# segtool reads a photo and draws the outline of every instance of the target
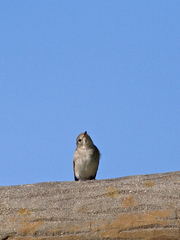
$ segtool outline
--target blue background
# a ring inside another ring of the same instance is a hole
[[[0,0],[0,137],[0,185],[10,185],[52,181],[70,181],[74,180],[72,165],[73,154],[76,147],[76,137],[82,132],[87,131],[101,152],[101,159],[97,179],[112,178],[133,175],[175,171],[179,170],[180,148],[180,1],[153,0],[149,1],[101,0],[81,1],[31,0],[21,1]]]

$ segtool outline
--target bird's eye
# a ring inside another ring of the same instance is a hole
[[[78,139],[78,142],[81,142],[81,139]]]

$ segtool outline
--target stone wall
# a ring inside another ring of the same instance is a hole
[[[180,171],[177,172],[125,177],[114,179],[100,180],[80,182],[50,182],[26,185],[0,187],[0,240],[14,239],[19,240],[50,240],[107,239],[123,239],[130,240],[134,239],[163,240],[180,240]]]

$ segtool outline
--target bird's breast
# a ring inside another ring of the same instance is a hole
[[[86,149],[80,148],[82,149],[77,149],[79,150],[74,157],[75,159],[75,175],[85,179],[89,177],[90,176],[94,175],[97,170],[98,165],[98,161],[96,161],[93,157],[93,149]]]

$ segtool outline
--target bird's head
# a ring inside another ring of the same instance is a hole
[[[87,131],[83,132],[85,133],[82,133],[77,137],[76,142],[77,147],[81,147],[84,146],[85,147],[94,145],[93,144],[93,142],[89,135],[88,136]]]

